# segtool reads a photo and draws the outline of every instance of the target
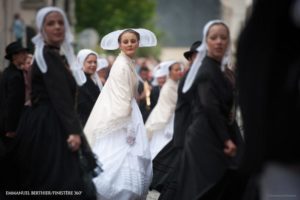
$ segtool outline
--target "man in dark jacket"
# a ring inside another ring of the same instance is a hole
[[[27,49],[22,47],[20,43],[16,42],[13,42],[6,47],[6,53],[5,58],[10,61],[9,65],[4,71],[1,77],[0,86],[0,141],[3,148],[1,148],[0,157],[1,162],[0,177],[0,190],[2,190],[3,186],[7,186],[9,185],[8,181],[13,179],[8,171],[12,170],[11,161],[10,151],[12,150],[14,142],[14,138],[16,134],[16,131],[21,113],[23,109],[25,98],[25,87],[24,78],[22,70],[20,66],[24,64],[27,54]]]

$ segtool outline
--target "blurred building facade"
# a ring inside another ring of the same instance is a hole
[[[233,50],[235,53],[235,45],[240,31],[244,24],[246,17],[250,13],[253,0],[184,0],[157,0],[157,27],[165,34],[159,41],[162,47],[162,53],[160,58],[162,61],[167,60],[176,60],[185,62],[185,58],[182,55],[184,51],[188,50],[190,46],[194,41],[202,39],[202,29],[206,22],[210,20],[219,18],[225,20],[230,27],[233,44]],[[75,10],[75,0],[0,0],[0,71],[7,65],[4,58],[6,45],[15,40],[15,39],[11,30],[14,14],[19,13],[27,28],[28,36],[24,35],[24,46],[30,45],[30,40],[35,30],[35,16],[38,9],[44,6],[51,5],[58,6],[65,10],[72,26],[76,25]]]
[[[231,33],[231,38],[233,42],[233,53],[235,50],[236,42],[240,31],[244,24],[245,20],[250,13],[253,0],[188,0],[184,1],[178,0],[157,0],[157,25],[165,34],[162,40],[163,45],[161,57],[161,61],[168,60],[177,60],[185,62],[185,60],[182,54],[183,52],[188,50],[190,46],[194,41],[202,39],[202,29],[207,21],[215,19],[223,19],[229,26]]]
[[[0,0],[0,72],[7,66],[7,62],[4,58],[5,54],[5,48],[7,45],[15,40],[12,30],[12,26],[14,18],[14,15],[18,13],[23,21],[26,27],[26,31],[23,37],[23,45],[27,47],[33,48],[31,41],[32,36],[34,36],[35,32],[35,16],[37,11],[42,7],[52,5],[60,7],[65,10],[70,21],[73,26],[76,23],[75,18],[75,1],[71,0]]]

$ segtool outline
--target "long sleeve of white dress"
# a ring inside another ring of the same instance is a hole
[[[178,83],[173,80],[169,78],[164,85],[161,90],[158,101],[156,105],[148,118],[145,125],[146,127],[148,138],[152,137],[153,132],[166,128],[167,125],[171,119],[172,116],[175,110],[177,99],[177,93]]]

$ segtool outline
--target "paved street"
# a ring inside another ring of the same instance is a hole
[[[148,195],[146,200],[158,200],[159,196],[159,192],[155,191],[149,191]]]

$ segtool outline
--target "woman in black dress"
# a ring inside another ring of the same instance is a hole
[[[34,62],[32,66],[32,95],[31,93],[32,107],[22,116],[17,133],[18,145],[16,151],[17,164],[20,168],[20,190],[39,191],[70,191],[63,197],[70,197],[73,199],[87,199],[81,167],[79,159],[78,150],[83,148],[85,141],[82,137],[82,128],[76,113],[75,107],[76,81],[78,85],[84,84],[85,78],[83,73],[80,69],[76,69],[73,65],[75,58],[71,44],[72,37],[66,17],[64,13],[60,8],[52,7],[44,7],[37,14],[36,20],[39,33],[33,40],[35,44]],[[59,53],[61,48],[64,51],[67,64]],[[46,197],[53,198],[54,193],[48,193]],[[80,191],[81,195],[75,195],[73,191]],[[72,66],[70,71],[68,66]]]
[[[173,146],[182,146],[181,154],[178,169],[173,171],[173,177],[171,182],[166,190],[162,192],[160,199],[180,200],[213,199],[224,199],[224,193],[228,188],[225,186],[230,186],[232,177],[229,175],[230,169],[237,169],[239,160],[237,158],[240,149],[241,139],[240,133],[234,120],[230,119],[234,98],[234,94],[232,84],[225,76],[225,70],[230,54],[230,39],[229,30],[226,24],[219,20],[215,20],[208,22],[204,28],[202,44],[197,49],[198,53],[183,83],[182,92],[188,99],[187,103],[183,104],[177,103],[177,111],[182,105],[182,111],[176,113],[175,118],[177,113],[187,113],[186,117],[180,119],[185,131],[174,135]]]
[[[161,193],[161,198],[169,193],[173,193],[176,187],[177,182],[176,177],[173,173],[177,173],[178,171],[179,161],[183,147],[185,135],[184,134],[188,127],[191,122],[191,116],[190,114],[192,109],[191,105],[192,101],[190,101],[192,97],[191,92],[183,93],[182,90],[187,74],[185,73],[184,77],[180,80],[177,93],[178,93],[178,99],[176,105],[174,123],[174,135],[172,139],[158,154],[153,161],[153,177],[150,189],[156,190]],[[197,52],[197,48],[201,45],[201,41],[195,41],[191,46],[190,50],[184,53],[184,55],[188,61],[190,66],[191,66],[196,56]]]
[[[96,71],[97,71],[98,65],[100,65],[100,63],[98,63],[99,58],[97,53],[91,50],[87,49],[83,49],[78,52],[77,57],[77,62],[78,62],[80,66],[82,66],[84,72],[87,80],[85,84],[80,87],[79,86],[78,105],[78,111],[79,117],[83,127],[84,127],[85,124],[99,95],[101,90],[103,86],[101,81]]]
[[[230,118],[234,99],[234,94],[232,84],[225,76],[225,69],[230,57],[230,39],[229,30],[226,24],[218,19],[207,23],[204,27],[202,45],[197,49],[198,53],[185,80],[182,91],[185,93],[191,92],[192,107],[191,116],[191,122],[185,134],[185,141],[180,162],[180,169],[175,199],[224,199],[223,195],[226,188],[231,182],[231,177],[228,177],[228,172],[232,169],[236,169],[238,165],[236,157],[240,149],[241,139],[240,133],[236,125],[235,121]]]

